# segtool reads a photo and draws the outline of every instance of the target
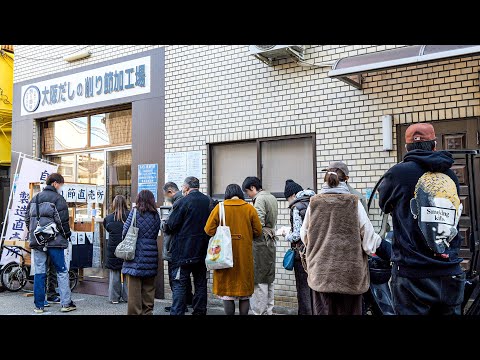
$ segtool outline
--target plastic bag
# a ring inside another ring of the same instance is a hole
[[[233,267],[233,259],[232,242],[230,228],[225,223],[225,211],[223,201],[219,205],[220,224],[217,228],[215,235],[210,240],[208,246],[207,255],[205,261],[206,266],[208,270],[213,270],[224,269]]]

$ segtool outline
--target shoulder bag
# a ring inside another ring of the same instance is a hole
[[[116,257],[125,260],[133,260],[135,256],[136,245],[138,236],[138,229],[136,226],[136,220],[137,210],[138,209],[134,208],[133,219],[123,241],[118,244],[116,248],[114,253]]]

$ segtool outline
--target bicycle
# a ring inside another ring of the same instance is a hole
[[[25,264],[24,252],[30,254],[32,252],[20,246],[15,245],[13,246],[4,246],[4,248],[20,257],[20,263],[12,262],[5,264],[0,270],[0,278],[2,286],[12,292],[17,292],[24,288],[28,282],[33,283],[34,277],[30,275],[31,265]],[[70,288],[73,292],[78,283],[78,271],[75,269],[69,269],[69,276]]]

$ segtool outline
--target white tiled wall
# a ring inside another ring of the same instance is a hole
[[[207,143],[314,132],[316,136],[318,187],[323,180],[320,169],[330,161],[340,159],[346,162],[351,170],[351,184],[360,191],[373,187],[380,176],[396,162],[396,151],[382,152],[381,115],[393,114],[395,125],[423,121],[450,119],[480,115],[479,68],[480,57],[470,57],[366,74],[362,91],[327,76],[328,68],[302,67],[294,63],[282,61],[271,68],[248,54],[248,46],[166,46],[166,120],[165,139],[167,152],[197,150],[202,150],[204,157],[202,190],[206,190],[207,163],[206,156]],[[159,46],[115,46],[91,45],[92,57],[70,65],[59,58],[85,46],[20,46],[15,47],[15,81],[21,81],[154,48]],[[364,46],[316,45],[307,47],[306,61],[316,63],[336,60],[343,57],[389,49],[398,46]],[[287,243],[280,241],[277,254],[276,306],[296,307],[294,274],[282,269],[281,262]],[[288,225],[288,214],[285,201],[280,201],[279,225]],[[52,58],[57,60],[31,60],[34,58]]]

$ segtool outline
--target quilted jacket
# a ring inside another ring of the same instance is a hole
[[[149,212],[141,213],[137,211],[136,225],[139,229],[134,260],[128,261],[124,261],[122,271],[122,273],[132,276],[141,277],[153,277],[157,275],[158,263],[158,252],[157,239],[160,228],[160,218],[158,212],[153,213]],[[131,224],[133,216],[133,210],[131,210],[127,219],[123,227],[123,231],[122,238],[124,238]]]
[[[36,202],[38,198],[40,217],[40,224],[43,226],[53,221],[54,221],[57,226],[57,230],[59,231],[54,240],[48,242],[46,247],[67,248],[68,246],[68,240],[71,236],[71,232],[69,224],[69,216],[67,204],[65,200],[56,190],[53,186],[47,185],[43,190],[32,198],[26,209],[26,214],[25,221],[29,234],[30,247],[34,249],[38,249],[43,248],[38,245],[33,234],[37,224]]]

